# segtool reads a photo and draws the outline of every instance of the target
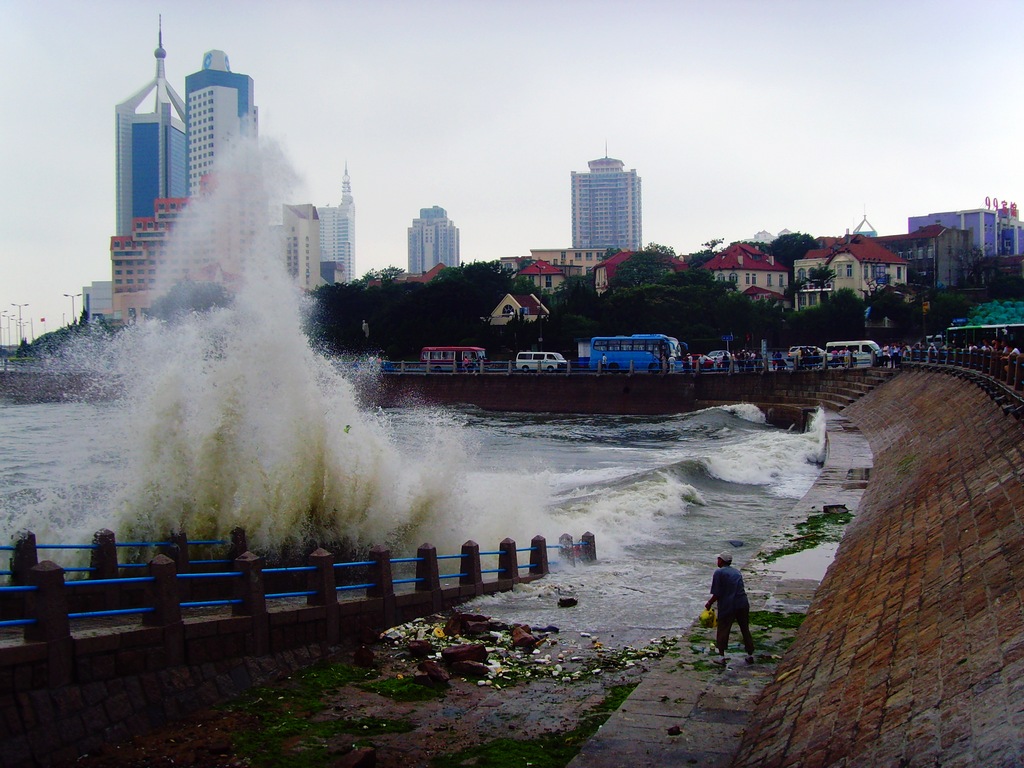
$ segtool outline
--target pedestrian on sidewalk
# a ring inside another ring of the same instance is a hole
[[[724,665],[729,661],[726,654],[731,628],[734,622],[738,624],[741,632],[746,653],[746,662],[751,665],[754,661],[754,643],[749,627],[749,602],[745,593],[743,579],[739,571],[732,567],[732,553],[724,552],[717,557],[717,568],[713,575],[711,587],[711,597],[706,604],[707,609],[717,602],[718,608],[716,643],[720,658],[715,662]]]

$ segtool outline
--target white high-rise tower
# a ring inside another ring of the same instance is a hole
[[[320,249],[321,273],[328,282],[349,282],[355,279],[354,247],[355,233],[355,210],[348,167],[346,162],[343,178],[342,199],[340,206],[325,206],[317,208],[320,218]]]
[[[607,157],[588,162],[589,173],[571,173],[572,193],[572,248],[605,250],[610,248],[635,251],[642,247],[642,226],[641,181],[635,169],[625,171],[623,161]]]
[[[254,103],[254,89],[252,77],[231,72],[228,57],[222,50],[212,50],[205,53],[201,70],[186,77],[187,126],[188,134],[188,186],[190,195],[196,195],[200,190],[203,178],[213,171],[216,160],[230,151],[242,138],[249,137],[255,139],[258,135],[258,110]]]
[[[441,263],[449,267],[456,267],[460,265],[459,230],[447,216],[446,210],[438,206],[421,209],[419,218],[413,220],[412,226],[408,228],[408,273],[412,275],[423,274]]]

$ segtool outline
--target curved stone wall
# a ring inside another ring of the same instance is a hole
[[[907,766],[960,765],[1013,766],[1024,764],[1024,547],[1024,426],[980,388],[946,373],[908,370],[843,411],[867,436],[876,459],[871,482],[795,642],[779,666],[775,681],[762,693],[734,766]]]

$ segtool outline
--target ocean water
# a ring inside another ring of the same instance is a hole
[[[552,577],[504,596],[479,600],[478,610],[534,625],[553,624],[608,635],[658,634],[689,626],[705,598],[716,552],[732,547],[740,564],[772,533],[817,476],[825,447],[823,419],[804,434],[771,428],[753,405],[739,405],[668,417],[560,416],[427,408],[369,409],[359,406],[355,376],[373,376],[373,366],[343,369],[311,347],[303,334],[304,299],[283,268],[280,243],[268,237],[225,264],[225,272],[242,270],[231,307],[166,323],[143,319],[115,337],[83,337],[46,365],[76,372],[94,384],[80,401],[31,405],[0,402],[0,543],[30,529],[44,543],[88,543],[99,528],[111,528],[120,540],[158,539],[183,528],[191,539],[226,539],[237,525],[246,528],[251,549],[269,556],[319,541],[361,546],[387,544],[398,557],[426,542],[453,554],[470,538],[491,551],[508,536],[524,547],[539,533],[555,544],[560,533],[595,533],[599,562],[586,568],[553,561]],[[225,211],[252,204],[255,217],[287,196],[288,172],[280,154],[240,143],[237,157],[218,159],[218,181],[209,197],[193,199],[180,229],[219,227]],[[167,250],[188,259],[191,239],[175,230]],[[45,552],[63,565],[76,565],[74,552]],[[558,611],[557,597],[575,594],[578,608]]]
[[[164,535],[180,522],[192,538],[224,537],[238,523],[250,530],[253,549],[275,549],[294,542],[297,530],[341,533],[354,543],[389,543],[395,556],[411,555],[424,542],[452,555],[470,538],[491,551],[507,536],[524,548],[537,533],[554,545],[561,533],[596,535],[598,562],[584,565],[561,561],[551,549],[552,576],[506,594],[479,598],[468,608],[505,620],[591,633],[613,643],[631,643],[688,628],[705,600],[716,552],[732,550],[738,564],[745,562],[774,531],[817,476],[824,449],[823,419],[815,419],[806,434],[768,426],[755,406],[737,405],[666,417],[578,416],[486,412],[475,409],[411,408],[362,412],[353,402],[337,409],[346,417],[324,419],[319,440],[299,451],[261,450],[259,427],[234,425],[234,449],[218,448],[217,474],[198,466],[211,451],[201,446],[225,430],[203,419],[194,424],[156,424],[127,434],[128,425],[147,422],[126,401],[26,405],[0,405],[0,542],[27,528],[47,543],[86,543],[99,528],[112,528],[120,539]],[[344,476],[314,482],[306,464],[312,462],[325,474],[341,461]],[[329,445],[354,443],[353,453],[333,458]],[[78,564],[71,552],[45,554],[66,565]],[[308,510],[282,494],[302,491]],[[167,418],[147,400],[143,400],[149,418]],[[341,398],[345,382],[332,382],[325,390]],[[578,598],[572,610],[557,607],[564,595]],[[176,521],[166,515],[172,507],[181,513]],[[243,487],[261,477],[259,489]],[[169,444],[146,450],[152,440]],[[227,501],[224,488],[236,489]]]

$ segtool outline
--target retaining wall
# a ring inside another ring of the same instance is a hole
[[[377,636],[383,629],[450,608],[473,597],[512,589],[515,584],[543,577],[548,572],[547,547],[543,536],[531,541],[529,562],[521,572],[514,540],[505,539],[495,553],[482,553],[475,541],[464,544],[454,585],[443,588],[436,550],[427,544],[417,551],[415,579],[394,580],[390,552],[380,546],[370,550],[369,583],[361,585],[365,598],[338,601],[334,558],[322,549],[314,550],[300,576],[305,579],[305,598],[268,601],[262,559],[247,551],[234,560],[234,571],[225,573],[234,604],[230,611],[184,617],[175,562],[163,554],[154,558],[147,568],[146,597],[138,623],[124,623],[124,616],[106,616],[70,626],[69,593],[97,589],[107,595],[123,580],[127,589],[138,589],[136,577],[101,580],[97,585],[67,586],[63,569],[48,560],[27,569],[26,599],[24,628],[5,629],[0,641],[0,765],[11,768],[69,761],[105,742],[119,741],[236,695],[249,688]],[[497,555],[498,568],[481,569],[480,554]],[[593,536],[585,535],[586,560],[594,554]],[[398,581],[415,582],[409,591],[395,591]]]
[[[770,768],[785,766],[1024,766],[1024,500],[1024,427],[1006,390],[992,389],[990,379],[973,381],[956,373],[911,369],[861,399],[843,412],[868,438],[875,458],[870,483],[793,645],[757,705],[734,765]]]

